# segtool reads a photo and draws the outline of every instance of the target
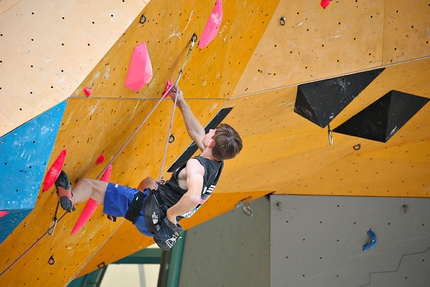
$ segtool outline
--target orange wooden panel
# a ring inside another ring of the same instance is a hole
[[[281,1],[264,34],[255,51],[255,56],[251,59],[233,95],[247,94],[300,83],[311,82],[341,74],[377,67],[382,64],[382,54],[385,0],[367,1],[334,1],[324,10],[320,5],[320,1]],[[285,20],[285,25],[281,25],[280,21],[283,16]]]
[[[428,197],[430,183],[427,175],[430,171],[429,157],[430,143],[430,127],[426,119],[429,109],[428,104],[422,109],[386,143],[382,143],[334,133],[334,143],[331,147],[328,142],[327,128],[323,129],[293,112],[297,88],[293,86],[266,92],[256,93],[231,99],[228,103],[237,106],[230,116],[229,121],[243,131],[244,141],[244,149],[240,158],[231,162],[229,173],[224,182],[227,186],[232,185],[243,191],[250,189],[273,190],[278,194],[358,195],[375,196],[405,196]],[[390,66],[332,121],[331,127],[334,128],[366,107],[392,89],[425,97],[430,98],[430,86],[428,81],[430,62],[427,58],[422,60]],[[353,150],[355,145],[360,145],[360,150]]]

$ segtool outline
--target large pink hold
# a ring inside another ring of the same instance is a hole
[[[87,203],[72,231],[71,235],[73,235],[82,228],[85,224],[91,217],[97,208],[98,206],[98,202],[90,198]],[[107,168],[102,177],[101,176],[101,181],[103,181],[108,182],[112,171],[112,164],[110,164]]]
[[[201,49],[205,48],[208,44],[214,40],[218,33],[219,28],[221,24],[223,17],[223,15],[222,0],[217,0],[210,16],[207,22],[199,42],[199,48]]]
[[[146,45],[146,43],[141,43],[134,49],[131,58],[127,76],[126,78],[125,87],[134,91],[138,91],[147,84],[149,83],[152,78],[152,68],[151,63]]]

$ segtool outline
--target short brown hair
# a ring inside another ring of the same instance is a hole
[[[212,154],[216,159],[220,160],[224,160],[234,158],[241,150],[243,146],[241,137],[239,135],[236,130],[227,124],[220,124],[217,128],[212,139],[216,142],[212,148]]]

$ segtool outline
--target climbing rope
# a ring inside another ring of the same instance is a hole
[[[159,177],[157,182],[159,183],[163,181],[162,176],[165,164],[166,157],[167,153],[168,145],[171,141],[171,134],[174,118],[176,107],[177,101],[177,97],[175,97],[175,99],[172,111],[169,128],[168,130],[167,137],[164,150],[164,153],[160,170]],[[185,60],[182,66],[177,79],[175,83],[175,86],[177,86],[182,75],[186,64],[187,63],[192,51],[194,46],[197,41],[198,38],[196,34],[193,34],[192,39],[192,41]],[[172,85],[169,90],[170,91],[173,86],[174,85]]]

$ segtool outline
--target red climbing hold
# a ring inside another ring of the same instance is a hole
[[[100,154],[100,156],[98,157],[96,162],[97,164],[98,165],[104,162],[105,158],[104,154]]]
[[[125,84],[127,88],[137,92],[144,86],[149,83],[152,78],[152,68],[151,63],[146,45],[146,43],[142,43],[134,48],[131,58]]]
[[[321,4],[321,7],[325,9],[330,4],[330,0],[322,0],[320,4]]]
[[[208,44],[214,40],[218,33],[219,28],[221,24],[223,17],[223,13],[222,2],[221,0],[217,0],[214,7],[212,12],[207,22],[199,42],[199,48],[201,49],[205,48]]]
[[[86,96],[86,97],[90,97],[90,96],[92,92],[92,90],[88,88],[84,88],[84,92]]]
[[[0,211],[0,218],[4,217],[5,216],[10,212],[6,211]]]
[[[66,149],[63,149],[48,171],[45,177],[43,188],[43,192],[47,191],[53,184],[57,179],[59,176],[64,165],[64,163],[66,156]]]
[[[168,91],[170,91],[170,89],[173,84],[170,78],[166,83],[163,93],[163,98],[167,98],[169,95]]]

